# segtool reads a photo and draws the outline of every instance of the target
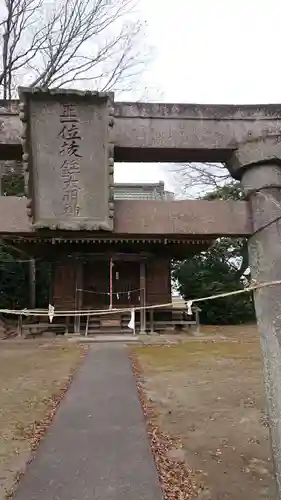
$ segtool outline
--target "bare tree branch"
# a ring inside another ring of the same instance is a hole
[[[173,166],[173,171],[172,171],[175,187],[179,196],[191,197],[191,198],[200,196],[220,187],[228,183],[233,181],[225,165],[217,163],[188,163],[186,164],[180,164]]]
[[[0,89],[4,99],[11,98],[19,81],[24,85],[48,87],[70,85],[77,81],[82,86],[92,81],[92,86],[99,89],[110,89],[129,81],[142,70],[149,54],[139,47],[140,42],[143,46],[145,24],[135,20],[134,10],[136,5],[134,0],[51,0],[47,3],[42,0],[5,0],[6,11],[0,23],[2,33],[0,77]]]

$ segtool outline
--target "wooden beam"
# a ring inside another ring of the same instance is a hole
[[[154,331],[154,310],[152,307],[150,310],[149,308],[149,312],[150,326],[150,333],[151,335]]]
[[[82,304],[82,294],[81,290],[83,286],[83,269],[82,262],[78,259],[74,261],[76,269],[76,273],[75,306],[75,310],[77,311],[81,310]],[[79,314],[77,314],[74,319],[74,333],[76,334],[80,334],[80,327],[81,319]]]
[[[140,263],[140,308],[141,306],[140,313],[140,333],[145,335],[146,331],[146,311],[145,307],[146,303],[146,264],[143,260]]]

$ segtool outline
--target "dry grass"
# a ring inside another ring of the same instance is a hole
[[[203,338],[190,339],[183,343],[171,346],[152,346],[136,348],[135,350],[145,376],[145,384],[147,395],[153,402],[158,412],[157,422],[164,431],[181,440],[183,447],[178,453],[194,471],[196,481],[201,484],[200,498],[207,500],[238,500],[245,499],[250,500],[269,499],[273,498],[273,482],[268,430],[264,409],[264,400],[262,378],[262,366],[256,328],[245,327],[208,328]]]
[[[1,341],[0,346],[0,430],[1,434],[0,449],[0,500],[4,499],[12,487],[16,477],[30,458],[31,446],[34,446],[34,432],[36,425],[43,420],[50,409],[50,403],[53,397],[59,394],[62,389],[67,383],[71,373],[81,357],[81,352],[77,346],[61,342],[25,341],[19,341]]]

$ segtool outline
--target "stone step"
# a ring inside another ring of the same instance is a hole
[[[103,335],[105,334],[112,335],[118,334],[129,335],[133,333],[132,330],[128,329],[129,328],[124,329],[120,328],[102,328],[96,327],[98,328],[89,328],[88,331],[88,335],[100,334]]]
[[[88,325],[98,324],[102,324],[105,323],[109,325],[112,324],[112,326],[114,326],[120,324],[129,323],[130,319],[130,316],[126,317],[121,318],[123,319],[111,318],[97,318],[89,319]]]
[[[76,336],[78,335],[68,337],[68,341],[73,342],[89,343],[108,342],[112,342],[129,343],[138,342],[139,340],[139,336],[137,335],[128,335],[122,334],[118,335],[118,334],[113,335],[103,334],[102,335],[96,334],[98,335],[93,335],[85,337],[86,336]]]

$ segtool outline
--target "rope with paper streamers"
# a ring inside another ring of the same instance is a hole
[[[132,289],[125,291],[111,292],[112,295],[117,295],[115,296],[122,295],[129,295],[135,292],[139,292],[145,289],[143,288],[135,288],[137,289]],[[80,292],[84,292],[99,295],[105,295],[110,296],[110,292],[94,291],[81,288],[77,288],[76,290]]]
[[[54,306],[50,304],[48,309],[24,309],[20,310],[4,309],[0,309],[0,314],[8,314],[20,316],[42,316],[49,317],[51,323],[54,317],[63,317],[88,316],[105,315],[129,312],[131,313],[133,307],[111,309],[93,310],[77,310],[57,311],[56,313]],[[241,290],[236,290],[229,292],[217,294],[185,301],[187,308],[187,313],[192,316],[192,308],[193,304],[241,294],[245,293],[249,293],[253,291],[271,286],[281,285],[281,280],[275,280],[277,281],[266,282],[257,284],[253,284]],[[154,305],[140,306],[134,307],[134,311],[157,309],[173,306],[173,305],[182,303],[182,301],[176,301],[167,303]]]
[[[20,316],[42,316],[49,317],[51,323],[54,317],[80,316],[87,316],[104,315],[135,311],[155,309],[159,309],[172,306],[176,304],[181,304],[183,301],[176,301],[167,303],[150,306],[142,306],[123,308],[116,308],[97,310],[78,310],[70,311],[72,310],[55,312],[55,309],[53,305],[49,304],[48,310],[44,309],[36,309],[38,310],[30,309],[16,310],[8,309],[0,309],[0,314],[8,314]],[[281,284],[281,280],[274,281],[257,284],[254,284],[241,290],[237,290],[230,292],[217,294],[213,295],[185,301],[188,315],[192,315],[192,305],[198,303],[241,294],[250,292],[267,287],[279,285]],[[271,196],[270,197],[261,190],[256,190],[256,194],[263,196],[267,201],[271,201],[274,205],[281,209],[281,204],[279,203]],[[277,217],[261,228],[253,233],[253,235],[260,230],[279,220],[280,217]],[[23,259],[22,262],[26,262]]]

